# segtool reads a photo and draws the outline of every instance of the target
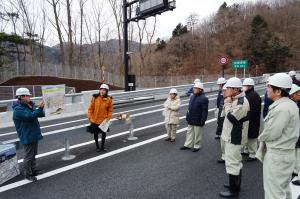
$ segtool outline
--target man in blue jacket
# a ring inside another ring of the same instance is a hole
[[[205,125],[205,122],[207,118],[208,112],[208,104],[209,102],[203,91],[203,84],[201,83],[196,83],[193,87],[193,94],[190,99],[189,104],[188,111],[186,117],[186,119],[188,123],[188,127],[186,136],[186,140],[184,146],[179,149],[184,150],[188,150],[193,148],[193,152],[195,152],[199,151],[202,145],[201,141],[202,141],[203,126]]]
[[[193,87],[192,87],[186,92],[186,96],[191,96],[193,93]],[[201,83],[201,80],[199,79],[195,79],[194,82],[194,84],[199,83]]]
[[[19,88],[16,92],[17,101],[13,105],[13,119],[18,136],[22,145],[24,145],[24,172],[25,178],[31,181],[36,181],[37,179],[35,176],[39,174],[39,172],[36,168],[36,160],[35,156],[37,155],[38,147],[38,141],[43,138],[41,132],[38,117],[44,117],[45,115],[43,110],[44,106],[44,102],[42,102],[36,107],[34,103],[30,99],[31,94],[27,88]]]

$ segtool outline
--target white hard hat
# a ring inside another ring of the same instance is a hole
[[[290,89],[292,86],[292,80],[290,76],[284,73],[278,73],[270,77],[268,83],[266,84],[271,85],[277,87],[286,89]]]
[[[25,88],[18,88],[16,91],[16,96],[20,96],[25,95],[31,96],[29,89]]]
[[[291,95],[295,93],[300,90],[300,87],[298,85],[294,84],[292,84],[291,91],[290,89],[289,95]]]
[[[243,82],[243,86],[254,86],[255,84],[254,80],[251,78],[246,78]]]
[[[199,79],[195,79],[194,82],[194,84],[199,83],[201,83],[201,80]]]
[[[225,84],[226,83],[226,79],[224,77],[220,77],[219,79],[218,77],[217,83],[218,85]]]
[[[233,78],[228,79],[226,85],[227,87],[234,88],[242,88],[242,82],[239,78],[235,77],[231,77]]]
[[[174,88],[170,89],[170,92],[168,93],[172,94],[170,93],[177,94],[177,90]]]
[[[195,83],[193,87],[196,88],[204,89],[203,83],[202,83],[199,82]]]
[[[225,90],[227,89],[227,84],[225,84],[222,89]]]
[[[102,84],[100,87],[100,89],[104,89],[109,90],[109,86],[106,84]]]
[[[296,76],[296,72],[292,70],[292,71],[289,72],[289,76]]]

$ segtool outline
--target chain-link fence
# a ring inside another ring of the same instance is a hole
[[[15,93],[18,88],[23,87],[27,88],[29,89],[31,94],[32,94],[32,97],[38,97],[42,96],[42,88],[41,90],[42,85],[22,85],[20,86],[0,86],[0,100],[7,100],[14,99],[15,97]],[[66,94],[75,93],[76,91],[77,90],[73,87],[66,87],[65,90]]]

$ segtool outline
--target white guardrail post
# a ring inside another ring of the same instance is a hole
[[[70,152],[70,146],[69,139],[67,138],[65,138],[65,145],[64,143],[65,148],[64,157],[63,155],[62,160],[68,161],[69,160],[75,159],[76,156],[75,155],[71,155]]]

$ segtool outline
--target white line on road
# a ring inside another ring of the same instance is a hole
[[[62,125],[74,123],[89,120],[86,118],[82,118],[84,119],[81,119],[70,121],[58,123],[44,126],[41,127],[41,129],[53,127]],[[135,109],[127,110],[129,111],[124,111],[121,113],[128,113],[130,112],[143,110],[157,107],[162,106],[163,106],[163,104],[159,104],[157,105],[156,105],[145,107]],[[16,134],[16,131],[12,132],[0,134],[0,137]],[[218,94],[212,94],[214,95],[209,95],[208,97],[216,96]],[[81,126],[78,128],[82,128],[86,126],[80,125],[78,125]],[[118,114],[122,112],[118,112],[119,113],[115,113],[112,115],[116,115]],[[182,100],[182,102],[188,101],[189,99],[185,100]],[[215,99],[217,98],[213,98],[211,99]],[[44,134],[42,135],[46,135],[48,134]],[[75,129],[70,129],[73,130]]]
[[[37,176],[37,179],[40,180],[59,174],[79,167],[95,162],[99,160],[104,159],[123,152],[151,143],[164,138],[166,137],[166,134],[165,134],[140,142],[109,152],[105,154],[101,155],[91,158],[66,166],[48,172],[41,175]],[[9,190],[25,185],[31,183],[31,181],[26,180],[22,180],[17,182],[13,183],[0,187],[0,193]],[[183,132],[187,130],[187,127],[177,130],[177,134]],[[216,119],[211,119],[206,122],[207,124],[216,121]]]
[[[88,122],[87,124],[79,125],[71,127],[60,129],[52,131],[46,132],[47,133],[42,133],[43,136],[46,136],[56,134],[63,132],[69,131],[86,127],[86,126],[90,125]],[[131,115],[131,117],[135,117],[148,114],[159,112],[165,109],[163,108],[159,108],[161,109],[157,109],[145,112],[135,114]],[[7,144],[12,143],[14,143],[20,140],[17,138],[9,140],[6,141],[3,141],[3,143]],[[188,105],[188,103],[180,105],[183,107]],[[110,121],[116,121],[117,119],[116,120],[115,118]],[[216,98],[211,98],[211,100],[214,99]]]
[[[42,126],[41,129],[53,127],[67,124],[74,123],[82,121],[86,121],[87,119],[88,118],[85,118],[81,119],[65,122],[48,125],[46,126]],[[162,104],[158,104],[160,105],[156,105],[145,107],[135,109],[127,110],[129,111],[125,111],[122,113],[126,113],[130,112],[143,110],[158,107],[164,105]],[[53,132],[53,133],[48,132],[51,134],[44,133],[43,135],[49,135],[59,133],[65,131],[59,131],[64,129],[62,129],[54,131]],[[4,133],[5,134],[0,134],[0,137],[16,134],[15,130],[14,132]],[[73,126],[79,128],[69,129],[72,130],[80,128],[83,128],[87,126],[85,123],[85,125]],[[259,90],[263,90],[265,87],[265,85],[261,86],[259,86],[255,89],[258,91]],[[209,95],[206,97],[212,97],[218,95],[216,94],[211,94],[213,95]],[[185,100],[182,100],[182,102],[189,101],[189,99]],[[122,112],[117,112],[119,113],[115,113],[112,115],[116,115]],[[14,142],[18,140],[19,139],[15,139],[11,141]],[[217,98],[212,98],[209,100],[213,100]],[[184,104],[181,106],[185,105],[187,104]],[[141,114],[143,113],[138,113]],[[67,129],[69,128],[65,128]],[[65,130],[67,131],[69,130]]]
[[[44,157],[58,153],[65,151],[65,148],[61,148],[59,149],[58,149],[44,153],[40,154],[39,154],[35,157],[38,158]],[[142,127],[134,129],[133,131],[136,132],[150,128],[155,127],[161,125],[162,125],[166,122],[160,122],[158,123],[157,123]],[[89,141],[74,145],[70,146],[70,149],[73,149],[88,145],[94,143],[94,140],[90,140],[92,141]],[[117,137],[128,134],[129,132],[130,131],[125,131],[123,132],[109,136],[108,135],[107,139],[111,139]],[[186,116],[183,116],[179,118],[181,120],[186,118]],[[18,163],[22,163],[23,161],[23,159],[18,160]],[[210,112],[215,110],[215,108],[207,110]],[[101,140],[100,138],[99,141]]]

